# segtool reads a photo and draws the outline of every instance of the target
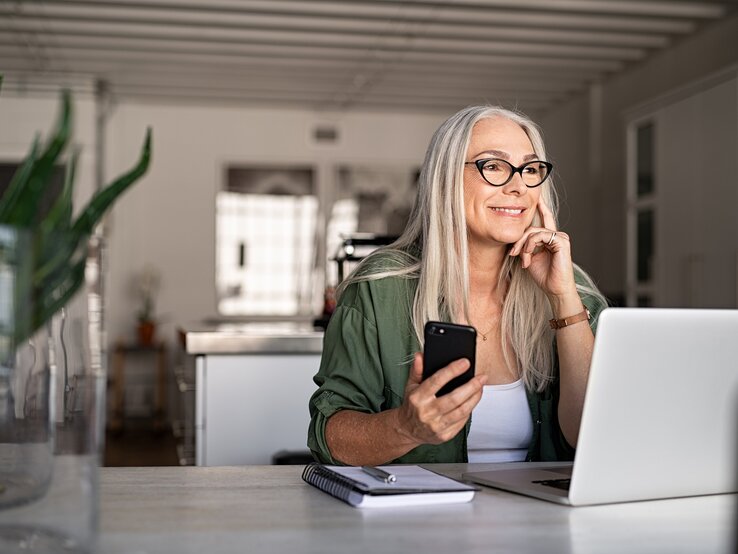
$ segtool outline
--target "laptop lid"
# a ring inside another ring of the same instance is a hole
[[[738,310],[626,308],[605,310],[600,315],[568,501],[574,505],[662,498],[731,492],[736,491],[736,460],[738,447]]]
[[[600,313],[575,460],[568,493],[533,482],[555,477],[548,471],[516,469],[466,473],[464,477],[479,483],[572,505],[583,505],[732,492],[738,491],[735,464],[738,454],[738,310],[610,308]]]

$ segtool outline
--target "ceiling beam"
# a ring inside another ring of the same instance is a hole
[[[101,37],[48,36],[34,35],[27,38],[29,48],[42,51],[48,59],[62,60],[68,51],[78,51],[115,52],[119,51],[147,53],[151,60],[162,54],[180,56],[184,63],[192,57],[208,58],[212,61],[245,58],[290,58],[294,60],[352,60],[357,63],[392,65],[397,62],[428,62],[442,64],[462,64],[476,66],[480,72],[490,67],[503,66],[549,69],[560,68],[571,70],[617,71],[624,66],[619,60],[585,59],[567,56],[544,58],[539,55],[520,55],[487,53],[481,52],[407,51],[401,52],[379,48],[368,51],[349,48],[271,44],[225,45],[206,43],[194,46],[187,41],[148,41],[117,39],[105,40]],[[18,42],[18,37],[11,33],[0,33],[0,41],[13,44]]]
[[[40,73],[28,72],[21,60],[9,60],[0,56],[0,63],[5,69],[7,77],[13,75],[25,80],[53,78],[57,79],[67,74],[71,76],[85,79],[104,78],[112,82],[132,81],[147,82],[165,82],[173,84],[202,83],[215,83],[231,86],[244,86],[254,82],[267,83],[271,86],[293,87],[310,86],[317,84],[358,88],[365,86],[378,86],[382,85],[409,88],[423,87],[454,90],[485,89],[515,93],[522,92],[567,93],[581,88],[585,82],[581,80],[560,81],[490,74],[471,74],[463,76],[430,75],[418,73],[396,72],[366,77],[345,71],[337,72],[292,71],[284,73],[250,71],[238,72],[209,71],[193,72],[160,67],[150,70],[138,67],[131,67],[113,72],[101,65],[96,72],[93,67],[75,66],[75,71],[51,70]]]
[[[190,98],[210,99],[216,101],[222,99],[241,100],[245,102],[304,102],[318,104],[344,104],[349,101],[359,103],[367,103],[427,106],[444,106],[474,103],[486,101],[484,97],[477,95],[472,95],[452,97],[420,97],[409,95],[383,94],[364,99],[360,98],[354,99],[338,94],[332,96],[312,93],[305,95],[283,91],[264,93],[259,91],[251,92],[220,90],[212,92],[207,89],[197,89],[193,88],[182,90],[175,87],[159,86],[148,86],[144,88],[122,84],[113,89],[116,96],[132,97],[149,95],[150,96],[158,95],[165,99]],[[530,99],[522,102],[514,97],[498,97],[498,100],[509,105],[522,104],[539,107],[548,106],[550,102],[543,100]]]
[[[407,35],[464,40],[508,40],[562,44],[583,44],[651,48],[665,47],[670,40],[666,34],[615,31],[545,28],[532,29],[528,26],[474,21],[459,24],[442,21],[421,21],[354,19],[322,17],[318,18],[291,17],[283,15],[241,14],[205,14],[197,12],[172,13],[168,10],[156,9],[119,8],[113,7],[91,11],[89,6],[52,6],[26,3],[21,5],[21,9],[0,6],[0,16],[14,17],[16,21],[36,21],[40,25],[47,21],[61,21],[99,25],[117,25],[123,28],[159,27],[178,28],[188,32],[194,29],[201,31],[205,29],[283,31],[316,33],[322,35],[332,34],[380,37]]]
[[[486,40],[427,38],[420,36],[392,36],[370,37],[346,33],[317,34],[303,32],[254,29],[235,31],[228,29],[200,29],[195,33],[190,29],[159,25],[142,28],[134,25],[122,25],[115,23],[100,23],[48,20],[29,20],[21,18],[10,21],[10,30],[17,33],[24,33],[54,37],[85,37],[105,40],[116,39],[127,41],[145,41],[161,43],[186,41],[190,45],[204,44],[230,46],[275,45],[295,47],[334,48],[357,50],[413,51],[504,54],[592,59],[638,60],[644,56],[645,50],[640,48],[588,45],[584,47],[574,44],[534,43],[522,37],[518,40],[498,40],[492,35]]]
[[[624,14],[644,16],[671,16],[711,19],[722,17],[727,11],[721,3],[707,1],[631,0],[461,0],[453,6],[465,6],[480,9],[518,9],[605,14]],[[422,0],[363,0],[369,3],[382,3],[388,5],[396,5],[411,4],[430,7],[437,6],[446,6],[445,2]]]
[[[404,2],[395,5],[373,2],[316,1],[260,0],[211,0],[205,3],[198,0],[45,0],[43,5],[82,6],[100,13],[107,9],[128,9],[143,13],[153,10],[164,10],[175,16],[186,14],[204,15],[221,14],[232,16],[247,14],[273,15],[297,18],[341,18],[347,20],[367,20],[396,21],[414,23],[441,22],[445,23],[515,25],[531,27],[633,31],[675,33],[690,33],[696,26],[690,21],[676,17],[670,13],[664,17],[618,16],[610,14],[564,13],[548,10],[540,11],[517,9],[515,5],[505,9],[497,7],[486,8],[478,6],[446,2],[429,6]]]

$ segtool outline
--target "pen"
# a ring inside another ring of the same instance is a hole
[[[396,482],[396,476],[379,468],[371,466],[361,466],[361,470],[371,476],[380,481],[387,483],[392,483]]]

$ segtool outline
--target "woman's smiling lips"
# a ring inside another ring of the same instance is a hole
[[[490,207],[489,209],[496,215],[507,217],[520,217],[523,215],[527,208],[519,206],[510,206],[508,207]]]

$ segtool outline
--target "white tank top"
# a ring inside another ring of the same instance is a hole
[[[482,398],[473,411],[471,427],[467,441],[469,463],[492,462],[505,462],[524,461],[533,435],[533,423],[522,378],[510,384],[484,386]]]

